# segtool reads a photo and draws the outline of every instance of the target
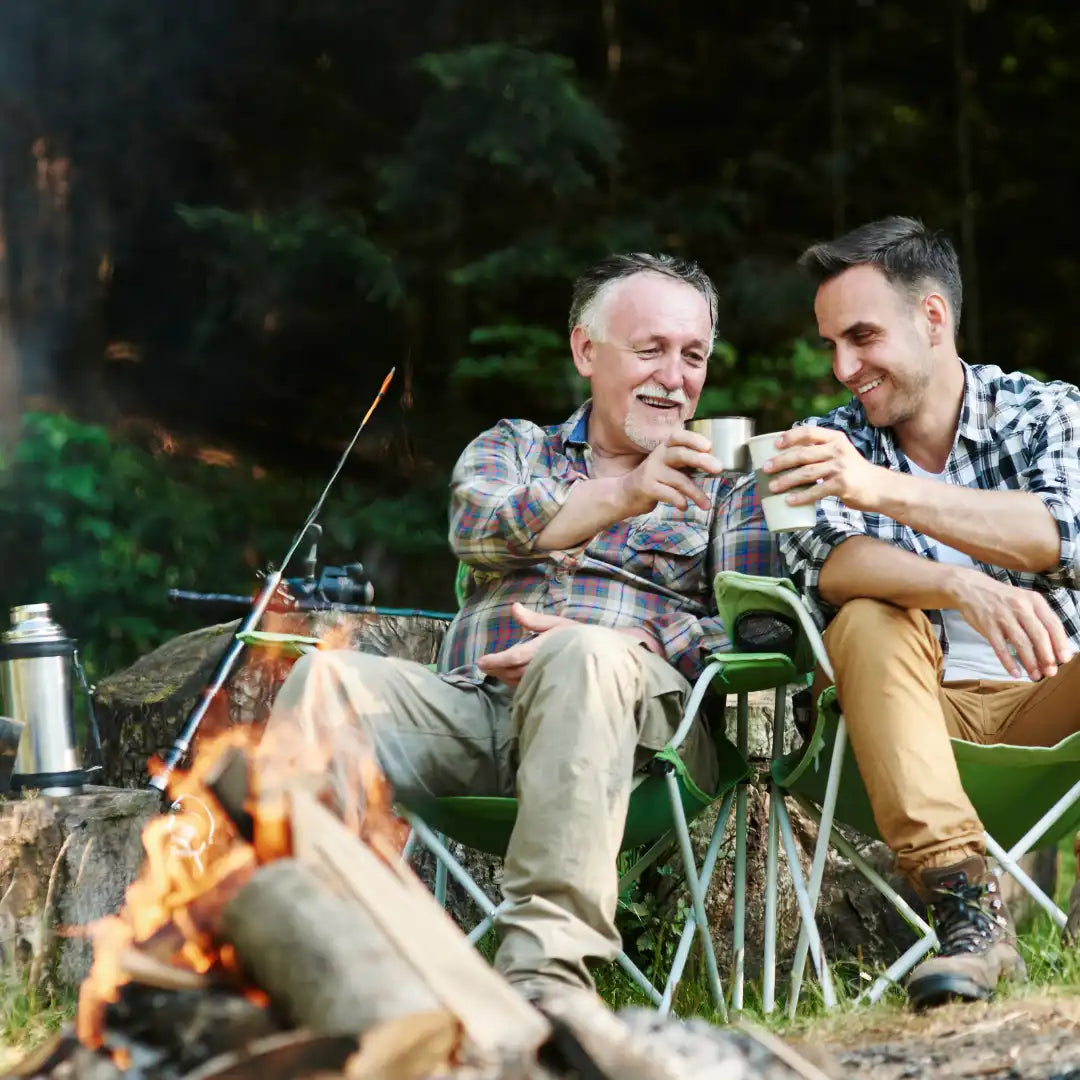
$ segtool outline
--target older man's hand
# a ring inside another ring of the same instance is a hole
[[[477,660],[477,665],[483,672],[512,686],[517,686],[523,676],[528,665],[534,657],[545,635],[562,627],[578,625],[578,621],[567,617],[536,612],[519,603],[513,603],[512,613],[516,621],[526,630],[533,632],[534,636],[507,649],[482,656]],[[660,646],[646,630],[635,628],[625,628],[620,631],[642,642],[654,652],[660,653]]]
[[[483,655],[477,661],[477,666],[486,674],[514,686],[519,683],[529,663],[533,658],[544,636],[551,631],[560,627],[575,625],[575,621],[566,617],[535,612],[518,603],[513,603],[512,612],[515,619],[525,630],[531,631],[536,635],[504,650]]]
[[[721,470],[721,462],[710,453],[711,443],[704,435],[681,429],[673,432],[664,443],[656,447],[638,466],[618,479],[618,495],[624,518],[650,513],[660,501],[685,511],[691,502],[708,511],[711,505],[709,495],[683,471],[694,470],[717,475]]]

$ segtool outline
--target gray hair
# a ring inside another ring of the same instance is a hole
[[[889,282],[909,295],[913,302],[918,300],[927,283],[932,282],[941,288],[954,314],[954,336],[959,327],[962,303],[962,282],[958,256],[952,243],[943,232],[930,230],[917,219],[901,216],[890,216],[861,226],[832,241],[817,243],[806,249],[798,260],[799,266],[808,272],[819,285],[855,266],[870,265],[880,270]]]
[[[571,332],[578,325],[583,325],[593,340],[602,340],[604,331],[601,321],[606,302],[618,284],[639,273],[654,273],[689,285],[702,295],[708,304],[710,327],[709,345],[711,346],[717,320],[717,294],[713,282],[696,262],[665,254],[628,253],[608,256],[585,271],[574,283],[569,316],[569,328]]]

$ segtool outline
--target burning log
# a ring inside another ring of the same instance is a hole
[[[291,1025],[329,1034],[362,1032],[384,1020],[439,1010],[439,1000],[380,930],[377,923],[361,904],[334,893],[312,868],[294,859],[281,859],[258,870],[225,908],[221,937],[235,948],[252,983],[262,988]]]

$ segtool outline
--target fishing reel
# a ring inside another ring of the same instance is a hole
[[[316,523],[311,523],[303,540],[311,543],[303,560],[304,573],[302,577],[286,577],[283,582],[296,600],[313,606],[343,604],[359,606],[371,606],[374,601],[374,587],[361,562],[355,562],[340,566],[325,566],[318,572],[318,546],[322,533],[322,527]]]

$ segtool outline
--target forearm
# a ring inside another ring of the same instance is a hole
[[[892,473],[888,484],[883,486],[879,503],[873,509],[980,561],[1007,569],[1036,573],[1043,573],[1057,566],[1060,557],[1061,539],[1057,523],[1041,498],[1031,492],[984,490],[948,484],[900,473]]]
[[[869,598],[887,601],[904,608],[931,610],[956,607],[956,590],[964,574],[976,572],[921,557],[886,542],[863,536],[854,536],[835,547],[825,560],[817,584],[818,593],[829,605],[838,608],[848,601],[859,598]]]
[[[546,551],[570,549],[588,541],[598,533],[629,515],[619,498],[618,478],[580,480],[574,483],[565,502],[537,536],[535,546],[539,550]]]

